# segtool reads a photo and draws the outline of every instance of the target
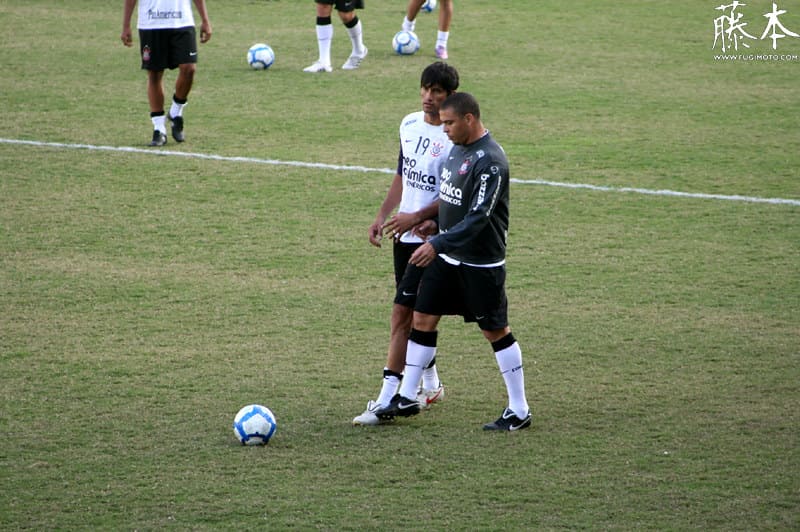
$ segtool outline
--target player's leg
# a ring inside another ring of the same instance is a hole
[[[450,283],[452,276],[448,277],[449,266],[442,258],[438,258],[425,268],[418,288],[415,309],[407,345],[403,379],[398,393],[387,407],[377,410],[376,415],[382,419],[391,419],[396,416],[407,416],[419,413],[420,405],[417,399],[417,389],[424,372],[436,355],[437,343],[437,328],[441,315],[452,313],[448,302],[453,301],[452,293],[459,290]],[[456,296],[455,301],[461,301]]]
[[[402,24],[402,30],[411,32],[415,31],[415,20],[425,0],[409,0],[406,13],[404,20]]]
[[[316,33],[319,55],[318,60],[308,67],[304,68],[304,72],[331,72],[331,44],[333,36],[333,27],[331,18],[334,0],[318,0],[316,3]]]
[[[340,19],[345,26],[351,41],[352,49],[351,53],[347,61],[343,64],[342,69],[349,70],[353,70],[358,68],[367,55],[368,51],[367,47],[363,44],[363,28],[361,22],[354,9],[360,5],[358,2],[336,4]]]
[[[439,13],[437,39],[435,50],[435,55],[440,59],[445,60],[449,57],[447,49],[449,37],[450,27],[453,15],[453,0],[441,0],[439,7]]]
[[[147,91],[150,110],[150,115],[153,126],[153,137],[150,146],[163,146],[166,142],[166,119],[164,107],[163,70],[148,70],[147,85]]]
[[[172,49],[174,59],[178,64],[178,72],[169,115],[172,125],[172,136],[178,142],[184,142],[184,127],[183,110],[188,100],[188,96],[191,91],[196,70],[197,52],[196,34],[194,27],[181,30],[176,30],[173,36]]]
[[[521,347],[514,337],[508,324],[507,309],[507,299],[504,288],[506,273],[504,266],[490,268],[465,267],[461,270],[469,312],[474,316],[485,338],[490,342],[502,377],[506,387],[508,398],[508,406],[497,420],[484,426],[488,430],[516,430],[528,427],[531,422],[530,410],[526,398]]]

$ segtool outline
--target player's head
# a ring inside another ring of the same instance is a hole
[[[447,97],[440,105],[439,116],[445,132],[453,143],[459,145],[471,144],[483,135],[484,129],[480,119],[480,109],[477,101],[471,94],[463,92],[456,92]]]
[[[454,67],[442,62],[435,62],[426,67],[421,74],[420,85],[421,88],[430,88],[437,85],[440,87],[449,95],[453,93],[458,89],[459,83],[459,76],[457,71]]]
[[[442,110],[446,108],[452,110],[453,113],[460,117],[464,117],[469,114],[473,116],[476,119],[480,120],[480,108],[478,102],[470,93],[462,92],[452,94],[442,102],[441,107]]]

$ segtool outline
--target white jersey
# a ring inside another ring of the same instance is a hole
[[[138,29],[146,30],[161,29],[167,29],[189,27],[195,25],[193,16],[191,0],[139,0],[138,17]]]
[[[443,125],[436,126],[425,122],[423,110],[407,115],[400,124],[400,159],[398,163],[398,172],[402,178],[402,198],[397,212],[406,213],[415,212],[429,205],[439,198],[439,181],[442,169],[453,145],[443,130]],[[400,241],[406,243],[419,243],[424,241],[409,231],[401,236]]]

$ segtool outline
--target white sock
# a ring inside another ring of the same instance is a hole
[[[182,116],[182,111],[186,104],[187,103],[179,104],[173,98],[169,114],[170,117],[178,117]]]
[[[319,62],[327,66],[331,66],[331,46],[334,30],[332,24],[316,25],[316,31],[318,43],[319,55]]]
[[[427,367],[435,355],[436,347],[424,346],[409,339],[407,349],[404,375],[399,392],[402,396],[411,399],[415,399],[417,394],[417,388],[422,376],[425,367]]]
[[[402,30],[405,31],[409,31],[414,32],[415,30],[415,20],[413,21],[409,21],[406,15],[402,24]]]
[[[521,350],[519,344],[515,341],[512,345],[494,353],[501,373],[505,382],[509,400],[509,407],[519,418],[523,418],[529,413],[529,406],[526,400],[524,382],[524,376]]]
[[[381,390],[376,401],[379,404],[384,406],[388,405],[394,395],[395,395],[402,380],[395,375],[387,375],[385,372],[384,375]]]
[[[355,55],[362,56],[364,52],[363,36],[362,27],[361,21],[359,20],[356,25],[350,28],[346,28],[352,44],[352,54]]]
[[[423,389],[428,390],[433,390],[437,389],[440,385],[437,368],[435,363],[430,367],[426,367],[423,372],[422,383]]]
[[[447,49],[447,45],[449,36],[449,32],[438,31],[437,34],[437,39],[436,46],[441,46]]]
[[[166,116],[162,114],[163,115],[155,116],[151,117],[151,119],[154,129],[166,134]]]

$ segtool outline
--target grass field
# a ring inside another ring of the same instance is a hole
[[[395,57],[388,46],[402,19],[405,2],[370,2],[361,15],[370,56],[358,71],[312,76],[301,71],[317,57],[311,0],[208,0],[215,36],[201,48],[197,79],[185,113],[187,142],[145,151],[151,132],[139,55],[119,42],[122,2],[3,0],[0,9],[0,318],[0,529],[90,530],[225,529],[430,530],[798,530],[800,521],[800,135],[797,125],[799,60],[715,61],[713,22],[719,2],[512,1],[456,2],[450,61],[482,104],[484,122],[507,150],[514,178],[508,258],[511,326],[523,349],[534,427],[517,434],[484,433],[480,426],[500,414],[506,395],[490,349],[475,327],[445,317],[440,330],[439,363],[447,400],[417,417],[377,428],[353,428],[350,422],[377,393],[387,343],[392,281],[390,251],[370,247],[365,235],[389,183],[400,117],[418,107],[418,74],[432,59],[435,17],[422,14],[417,27],[424,48],[415,57]],[[241,448],[230,430],[235,411],[251,401],[268,405],[279,419],[277,435],[265,448]],[[248,70],[245,50],[259,40],[273,45],[278,61],[267,73]],[[755,0],[743,8],[750,33],[759,35],[772,2]],[[800,2],[782,1],[784,26],[800,34]],[[335,25],[334,66],[341,66],[350,51],[346,33]],[[800,38],[784,38],[779,53],[800,55]],[[785,200],[776,203],[723,199],[728,196]],[[545,185],[541,182],[608,187],[603,190]],[[746,53],[773,53],[766,39]],[[624,189],[683,192],[696,196],[640,193]],[[89,149],[85,145],[139,150]]]

